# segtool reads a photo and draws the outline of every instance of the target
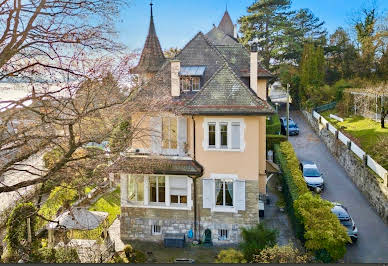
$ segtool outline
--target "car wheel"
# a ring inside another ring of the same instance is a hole
[[[354,237],[351,237],[351,239],[353,243],[357,242],[358,238]]]

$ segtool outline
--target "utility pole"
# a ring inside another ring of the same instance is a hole
[[[287,141],[289,137],[289,92],[290,84],[287,84],[287,127],[286,131],[287,135]]]

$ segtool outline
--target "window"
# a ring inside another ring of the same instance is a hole
[[[161,226],[159,225],[152,225],[151,228],[152,235],[160,235],[161,233]]]
[[[203,146],[205,150],[211,149],[220,150],[234,150],[243,151],[245,146],[243,136],[244,124],[242,119],[230,118],[232,119],[205,119],[205,136]]]
[[[144,180],[143,176],[129,175],[128,180],[128,200],[131,201],[140,202],[144,200]]]
[[[184,76],[180,77],[180,84],[181,90],[182,92],[199,91],[200,89],[200,77],[199,77]]]
[[[226,229],[219,229],[218,232],[218,239],[221,240],[227,240],[228,238],[228,230]]]
[[[149,179],[149,186],[150,190],[149,192],[150,198],[150,202],[155,203],[161,203],[165,202],[165,177],[163,176],[150,176]]]
[[[215,183],[216,206],[233,206],[233,180],[225,179],[217,179],[216,178]]]
[[[185,177],[169,177],[170,193],[170,202],[173,204],[187,204],[187,189],[188,191],[187,178]]]
[[[162,122],[162,148],[165,149],[177,149],[177,119],[174,117],[163,117]]]
[[[226,123],[221,123],[220,126],[220,136],[221,144],[221,148],[227,148],[228,144],[228,124]]]
[[[210,123],[208,124],[209,140],[209,145],[207,146],[215,148],[216,144],[216,123]]]

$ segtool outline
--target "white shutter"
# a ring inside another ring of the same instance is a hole
[[[245,180],[235,180],[235,185],[236,183],[235,190],[236,192],[235,197],[235,201],[236,209],[239,210],[245,210],[245,200],[246,196],[245,191]]]
[[[150,122],[151,140],[151,144],[152,152],[158,154],[162,153],[161,152],[161,148],[162,130],[162,118],[160,117],[151,117]]]
[[[170,176],[169,179],[170,191],[170,195],[179,195],[183,196],[187,195],[187,177],[180,177]]]
[[[187,143],[187,118],[185,117],[179,117],[178,120],[178,151],[180,155],[184,155],[185,153],[185,143]]]
[[[240,123],[232,123],[232,128],[231,132],[232,138],[232,149],[240,149]]]
[[[213,187],[214,189],[213,182],[214,184],[214,179],[203,179],[203,187],[202,191],[203,203],[203,208],[213,208],[214,194]]]

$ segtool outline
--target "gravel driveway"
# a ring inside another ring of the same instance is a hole
[[[325,182],[325,190],[322,194],[322,197],[328,200],[342,203],[347,207],[354,220],[359,231],[359,238],[357,242],[348,246],[348,250],[345,259],[346,263],[388,263],[388,227],[369,204],[367,200],[350,179],[342,167],[331,154],[324,144],[312,129],[301,113],[296,111],[291,113],[291,116],[298,125],[300,129],[300,135],[290,137],[290,141],[295,149],[297,155],[300,160],[311,160],[315,162],[320,170],[323,174]]]

